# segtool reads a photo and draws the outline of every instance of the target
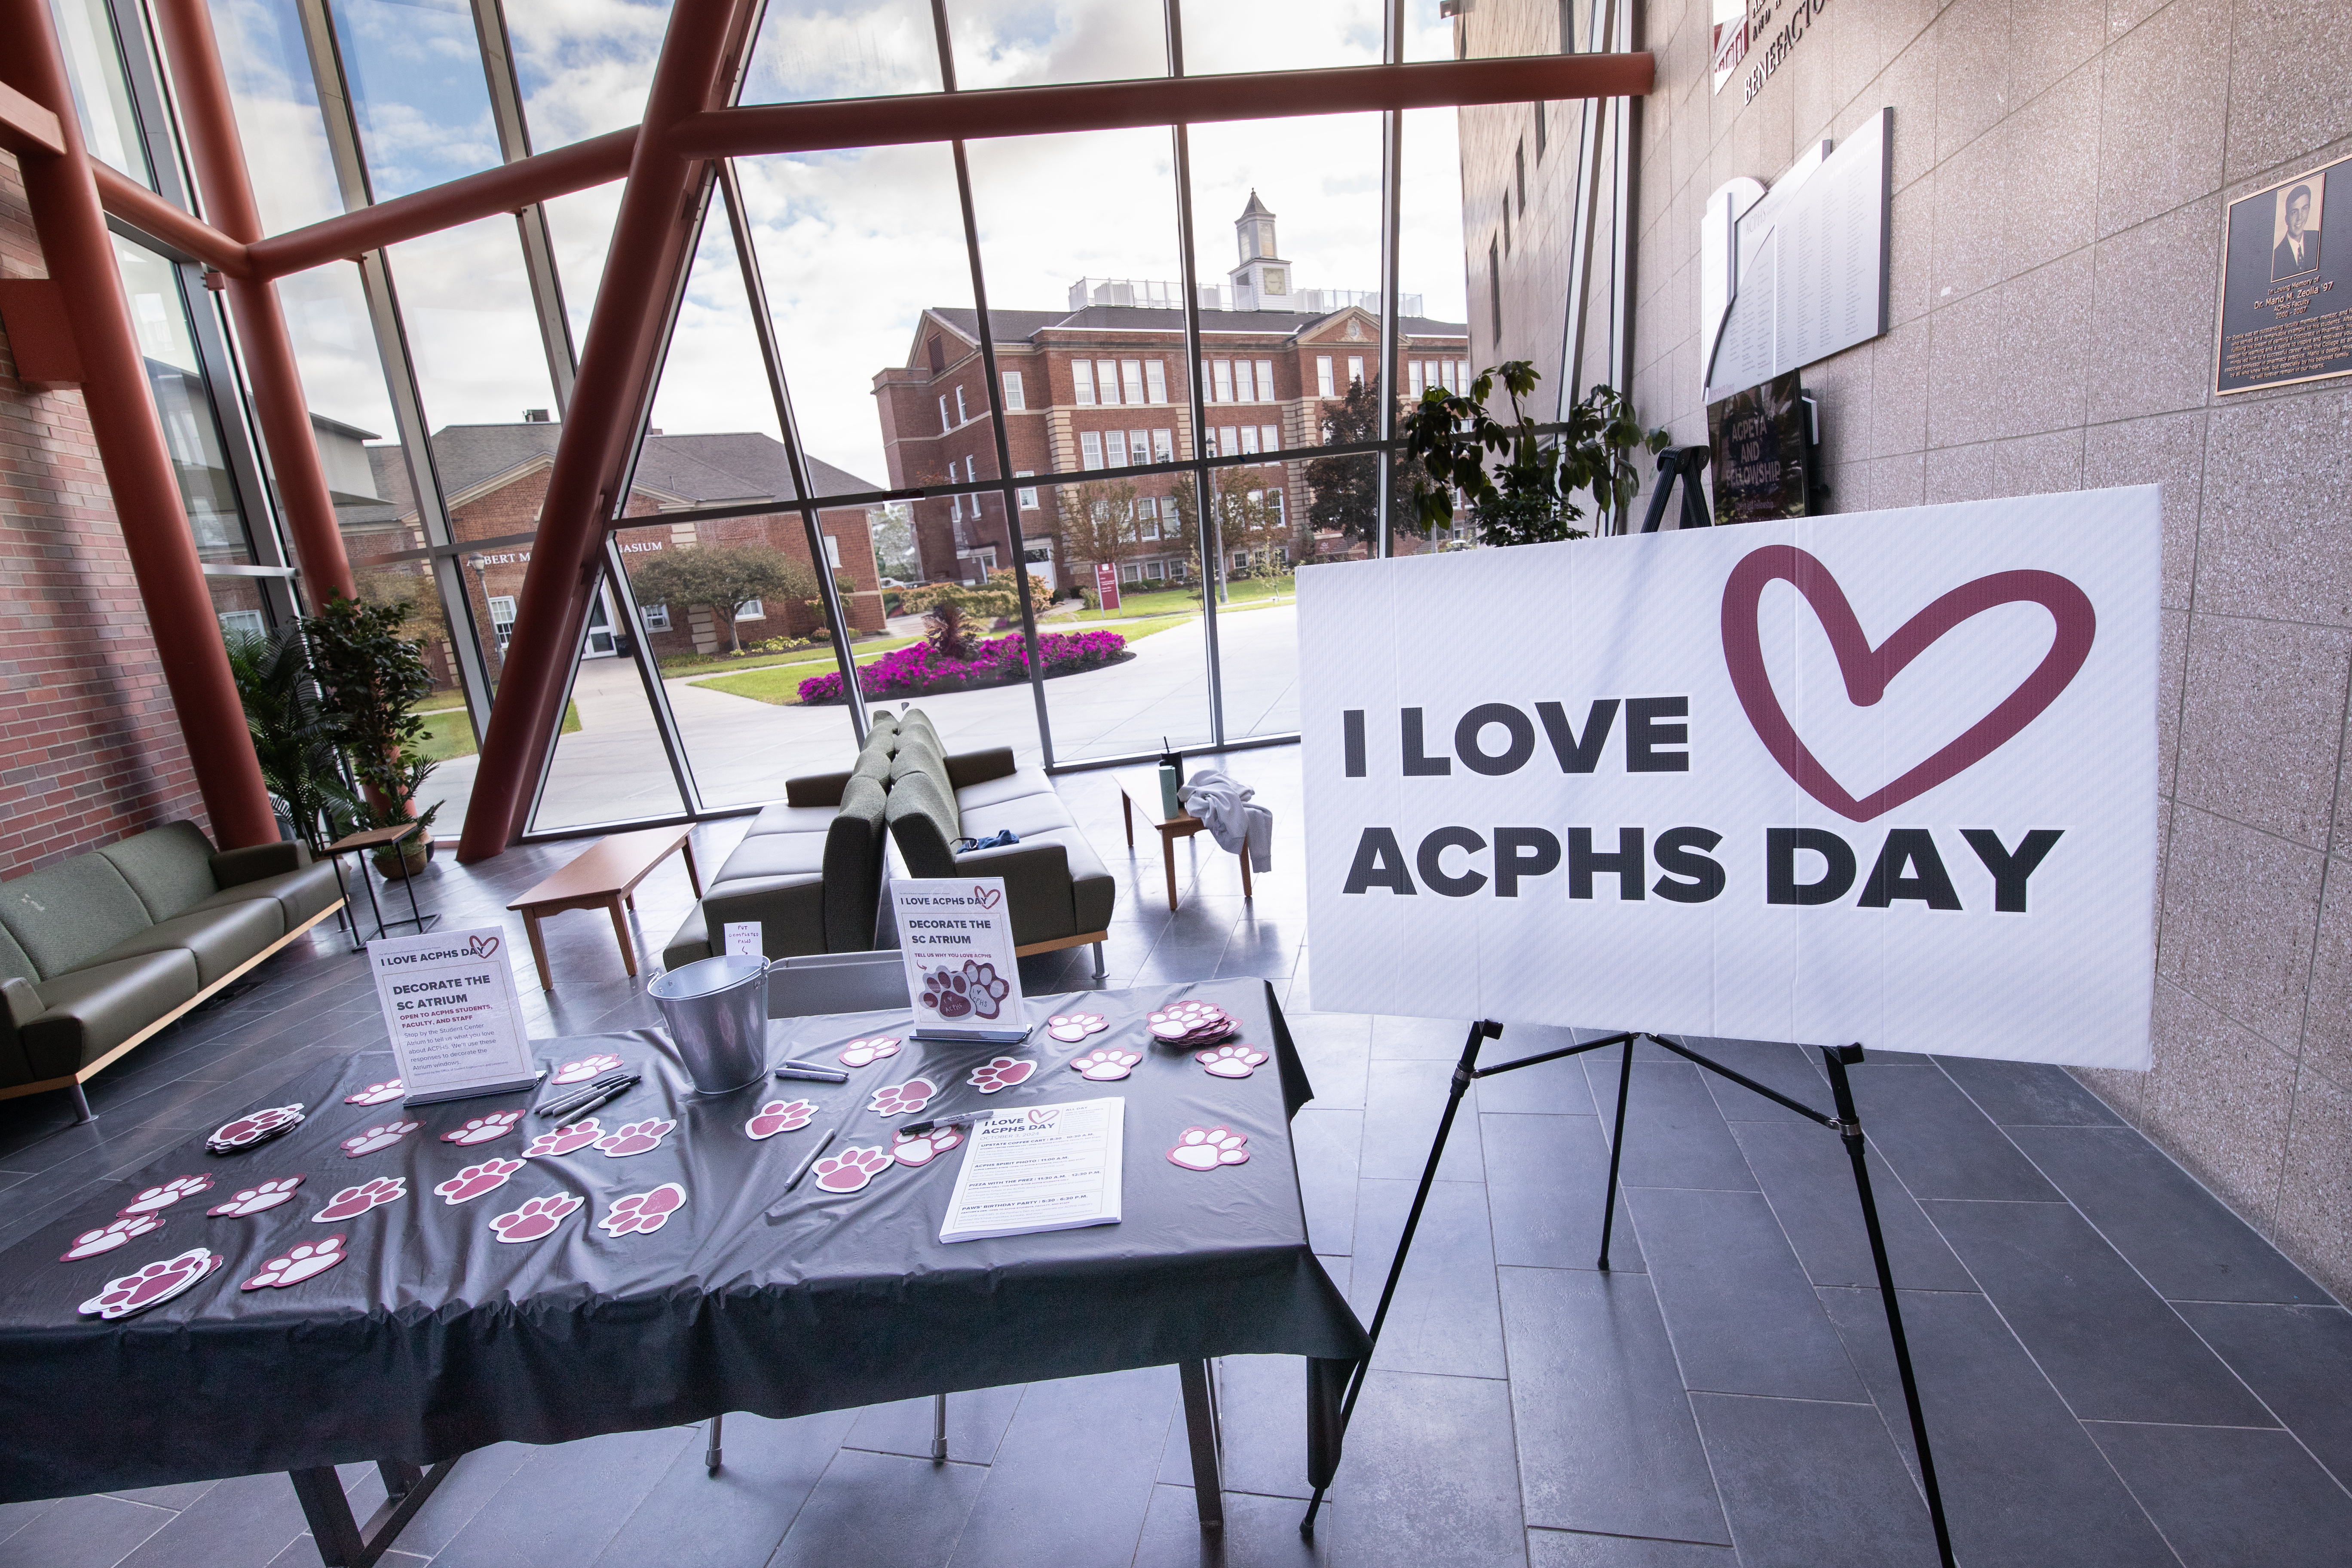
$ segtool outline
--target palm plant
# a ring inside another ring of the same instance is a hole
[[[326,711],[300,627],[296,625],[267,636],[243,632],[228,637],[228,656],[266,787],[284,805],[296,831],[314,855],[348,832],[366,809],[343,777],[335,723]]]

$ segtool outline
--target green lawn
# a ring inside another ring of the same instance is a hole
[[[1076,618],[1086,623],[1120,619],[1136,615],[1200,615],[1201,599],[1185,586],[1142,590],[1122,587],[1120,609],[1109,613],[1092,609],[1082,611]],[[1221,612],[1260,607],[1295,600],[1295,576],[1286,574],[1273,578],[1253,578],[1229,582],[1227,600],[1219,605]]]
[[[475,754],[477,747],[466,708],[461,703],[454,706],[411,710],[425,721],[427,726],[420,742],[420,751],[427,759],[437,762]],[[560,732],[576,732],[582,728],[576,704],[568,703]]]
[[[828,656],[818,668],[806,665],[772,667],[696,680],[692,684],[775,705],[797,705],[799,683],[811,676],[829,672],[835,666]],[[1130,643],[1198,616],[1197,609],[1180,614],[1162,615],[1132,621],[1120,620],[1113,627]],[[857,655],[857,664],[869,664],[890,647],[900,647],[918,639],[907,638]]]
[[[666,657],[658,661],[665,679],[710,671],[740,671],[803,663],[831,664],[834,657],[829,639],[806,648],[774,654],[748,653],[740,658],[728,655],[692,655]],[[889,651],[916,639],[863,635],[853,638],[853,649],[859,655]]]

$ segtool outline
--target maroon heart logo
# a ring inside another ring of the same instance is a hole
[[[465,951],[478,959],[487,958],[498,952],[502,942],[499,937],[477,935],[468,939]]]
[[[1002,889],[986,889],[975,884],[974,896],[983,909],[993,909],[1003,899]]]
[[[1831,570],[1810,553],[1791,545],[1759,548],[1739,561],[1727,582],[1721,607],[1721,637],[1730,679],[1755,731],[1771,755],[1809,795],[1839,815],[1857,823],[1870,821],[1963,772],[2015,736],[2053,702],[2084,665],[2095,636],[2096,616],[2088,596],[2073,582],[2047,571],[2018,570],[1991,574],[1953,589],[1921,610],[1876,648],[1872,647]],[[2037,603],[2052,614],[2057,633],[2042,663],[1992,710],[1926,761],[1862,800],[1850,795],[1808,750],[1785,715],[1766,670],[1757,619],[1761,593],[1774,580],[1789,581],[1809,602],[1829,637],[1851,700],[1858,707],[1874,706],[1896,675],[1946,633],[1979,614],[2009,603]]]

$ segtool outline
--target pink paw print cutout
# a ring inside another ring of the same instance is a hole
[[[1167,1152],[1169,1161],[1191,1171],[1208,1172],[1222,1166],[1245,1163],[1249,1157],[1246,1134],[1236,1132],[1219,1125],[1212,1128],[1192,1127],[1183,1131],[1176,1146]]]
[[[227,1201],[206,1211],[211,1216],[241,1217],[259,1214],[290,1202],[305,1177],[298,1175],[260,1183],[255,1186],[238,1191]]]
[[[1104,1047],[1081,1055],[1068,1065],[1090,1081],[1113,1081],[1125,1079],[1142,1059],[1140,1053]]]
[[[861,1190],[877,1174],[893,1163],[892,1156],[882,1148],[853,1146],[836,1154],[819,1159],[812,1168],[818,1188],[829,1192],[847,1194]]]
[[[362,1132],[342,1141],[341,1146],[347,1158],[357,1158],[391,1147],[408,1134],[419,1129],[422,1122],[402,1120],[364,1129]]]
[[[457,1128],[441,1135],[441,1142],[464,1146],[468,1146],[491,1141],[510,1132],[521,1119],[522,1111],[514,1110],[471,1118]]]
[[[772,1100],[762,1105],[745,1125],[746,1135],[753,1141],[761,1141],[783,1132],[796,1131],[809,1124],[817,1109],[815,1103],[796,1098],[791,1100]]]
[[[152,1262],[131,1274],[112,1279],[96,1295],[79,1305],[79,1313],[106,1321],[119,1320],[175,1298],[224,1264],[224,1258],[200,1246],[173,1258]]]
[[[60,1262],[70,1262],[101,1255],[127,1244],[131,1239],[161,1228],[163,1221],[152,1214],[125,1214],[104,1226],[83,1233],[76,1237],[69,1247],[60,1258]]]
[[[377,1177],[366,1183],[343,1189],[335,1194],[322,1210],[312,1217],[313,1223],[332,1222],[354,1217],[371,1209],[404,1198],[406,1194],[405,1177]]]
[[[888,1086],[874,1091],[871,1102],[867,1108],[870,1111],[887,1116],[910,1114],[922,1110],[938,1091],[937,1087],[926,1079],[918,1078],[902,1084]]]
[[[524,1152],[526,1157],[562,1155],[592,1144],[604,1134],[595,1117],[587,1117],[579,1121],[562,1125],[552,1131],[537,1135]]]
[[[911,1167],[919,1167],[957,1146],[964,1140],[961,1127],[949,1124],[910,1136],[903,1131],[896,1133],[890,1153],[898,1163]]]
[[[844,1065],[853,1068],[865,1067],[878,1059],[898,1054],[902,1042],[897,1037],[885,1036],[851,1040],[836,1058]]]
[[[179,1176],[143,1190],[118,1212],[121,1215],[158,1213],[183,1199],[210,1190],[215,1183],[209,1174],[194,1174]]]
[[[663,1140],[677,1124],[672,1120],[651,1119],[623,1124],[595,1141],[595,1147],[609,1157],[624,1157],[645,1153],[657,1147]]]
[[[585,1082],[623,1065],[621,1058],[608,1053],[596,1053],[581,1059],[562,1064],[551,1077],[551,1084],[561,1085]]]
[[[299,1102],[252,1111],[221,1126],[207,1139],[207,1150],[214,1154],[233,1154],[268,1141],[290,1130],[303,1120],[305,1106]]]
[[[267,1259],[261,1271],[240,1286],[246,1291],[293,1286],[322,1273],[341,1263],[346,1256],[344,1233],[335,1233],[319,1240],[298,1245],[282,1255]]]
[[[1105,1016],[1087,1013],[1055,1015],[1048,1017],[1046,1032],[1050,1037],[1064,1043],[1078,1043],[1090,1035],[1107,1030],[1109,1023]]]
[[[563,1220],[582,1207],[585,1200],[576,1195],[562,1194],[527,1199],[519,1208],[496,1216],[488,1224],[500,1243],[517,1244],[537,1240],[553,1232]]]
[[[646,1193],[626,1194],[615,1199],[604,1217],[597,1222],[598,1226],[615,1237],[660,1230],[673,1214],[685,1205],[688,1196],[682,1185],[674,1182],[663,1184]]]
[[[344,1099],[346,1104],[371,1106],[385,1103],[401,1099],[404,1093],[404,1082],[400,1077],[370,1085]]]
[[[1270,1058],[1265,1053],[1244,1045],[1234,1044],[1217,1047],[1196,1053],[1194,1058],[1210,1075],[1231,1079],[1246,1078]]]
[[[493,1159],[462,1168],[455,1176],[437,1184],[433,1190],[450,1205],[459,1205],[497,1189],[524,1167],[521,1159]]]
[[[1034,1073],[1037,1065],[1034,1061],[997,1056],[987,1063],[976,1068],[967,1081],[983,1094],[992,1094],[1024,1082]]]

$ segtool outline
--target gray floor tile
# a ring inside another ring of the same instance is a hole
[[[2189,1568],[2340,1568],[2352,1538],[2352,1500],[2286,1432],[2095,1423],[2088,1429]]]
[[[950,1456],[955,1461],[985,1465],[992,1461],[1024,1392],[1021,1385],[958,1392],[948,1396]],[[932,1398],[923,1396],[862,1409],[845,1444],[846,1447],[928,1458],[930,1453],[934,1417]]]
[[[289,1478],[278,1473],[233,1479],[211,1487],[122,1562],[122,1568],[163,1568],[198,1562],[209,1568],[264,1568],[308,1528]]]
[[[1684,1393],[1683,1381],[1649,1280],[1642,1275],[1506,1268],[1500,1271],[1500,1295],[1511,1359],[1510,1384],[1525,1518],[1530,1526],[1729,1544],[1723,1512]]]
[[[1580,1056],[1558,1058],[1478,1080],[1478,1100],[1483,1110],[1524,1114],[1593,1114],[1596,1109]],[[1501,1041],[1490,1042],[1480,1060],[1482,1068],[1571,1044],[1574,1037],[1592,1032],[1518,1027],[1509,1030]],[[1606,1047],[1595,1054],[1614,1057],[1619,1047]]]
[[[1633,1071],[1627,1105],[1622,1180],[1629,1186],[1754,1191],[1757,1184],[1696,1066],[1682,1061],[1650,1063],[1636,1061]],[[1613,1129],[1622,1061],[1616,1051],[1601,1051],[1581,1058],[1604,1133]]]
[[[1933,1059],[1992,1121],[2003,1126],[2122,1126],[2121,1119],[2062,1068],[2047,1064],[1940,1057]]]
[[[27,1528],[41,1515],[59,1506],[64,1500],[44,1499],[34,1500],[0,1504],[0,1546],[4,1546],[7,1539]]]
[[[1825,1114],[1834,1114],[1830,1087],[1814,1048],[1791,1044],[1694,1037],[1684,1042],[1697,1053]],[[1727,1121],[1779,1121],[1820,1126],[1782,1105],[1717,1073],[1705,1073],[1705,1083]]]
[[[1025,1568],[1037,1561],[1040,1540],[1051,1540],[1054,1555],[1073,1563],[1119,1563],[1136,1552],[1178,1398],[1177,1378],[1172,1368],[1149,1368],[1030,1385],[971,1508],[950,1561],[959,1568]]]
[[[1444,1061],[1377,1061],[1370,1065],[1360,1169],[1365,1178],[1419,1181],[1449,1094],[1451,1066]],[[1477,1088],[1466,1091],[1449,1136],[1440,1172],[1441,1180],[1475,1183],[1484,1179],[1476,1111],[1480,1109]]]
[[[1686,1386],[1695,1390],[1858,1403],[1867,1398],[1834,1330],[1761,1194],[1640,1189],[1632,1194],[1632,1210]]]
[[[1832,1131],[1792,1117],[1781,1121],[1734,1123],[1733,1131],[1812,1283],[1817,1286],[1876,1285],[1875,1267],[1844,1141]],[[1874,1150],[1870,1155],[1873,1194],[1897,1288],[1973,1290],[1976,1285],[1894,1173]]]
[[[1696,1394],[1692,1401],[1726,1506],[1742,1568],[1876,1568],[1936,1563],[1937,1550],[1925,1503],[1889,1442],[1875,1407]]]
[[[1529,1529],[1528,1540],[1529,1568],[1736,1568],[1738,1553],[1730,1548],[1691,1543]]]
[[[100,1495],[64,1500],[34,1514],[24,1526],[0,1541],[0,1568],[110,1568],[175,1520],[170,1511]]]
[[[1290,1126],[1311,1246],[1318,1253],[1345,1255],[1352,1252],[1363,1113],[1359,1110],[1326,1109],[1317,1102],[1301,1109]]]
[[[1374,1060],[1397,1059],[1458,1060],[1465,1047],[1467,1030],[1466,1022],[1434,1018],[1391,1016],[1375,1017],[1372,1022],[1371,1056]],[[1492,1054],[1496,1047],[1489,1044],[1486,1054]]]
[[[1602,1200],[1607,1189],[1608,1151],[1595,1116],[1488,1114],[1479,1118],[1490,1173],[1487,1186],[1496,1263],[1558,1268],[1592,1268],[1598,1266]],[[1612,1269],[1639,1272],[1646,1267],[1621,1187],[1611,1240]]]
[[[1886,1156],[1916,1197],[2048,1202],[2058,1195],[2026,1159],[1941,1070],[1932,1066],[1864,1066],[1849,1069],[1858,1112],[1868,1139]]]
[[[702,1441],[698,1429],[681,1427],[612,1435],[538,1449],[434,1558],[439,1568],[572,1568],[593,1559],[664,1477],[681,1451]]]
[[[985,1467],[951,1462],[943,1466],[899,1456],[845,1449],[839,1452],[771,1561],[772,1568],[938,1568],[948,1562],[989,1472]]]
[[[1474,1183],[1434,1183],[1373,1361],[1382,1369],[1496,1378],[1507,1375],[1485,1188]],[[1361,1263],[1354,1271],[1349,1299],[1364,1326],[1370,1328],[1417,1183],[1368,1180],[1360,1184],[1358,1244]]]
[[[1339,1504],[1327,1500],[1313,1540],[1302,1539],[1297,1527],[1304,1506],[1295,1500],[1227,1492],[1223,1500],[1224,1521],[1219,1531],[1204,1531],[1199,1524],[1195,1497],[1190,1487],[1164,1485],[1155,1488],[1141,1542],[1134,1558],[1135,1568],[1327,1568],[1333,1560],[1332,1543],[1339,1530]]]
[[[1361,1110],[1365,1105],[1371,1019],[1363,1015],[1327,1014],[1286,1007],[1286,1020],[1297,1049],[1315,1091],[1315,1104],[1327,1108]]]
[[[2344,1392],[2352,1386],[2352,1314],[2338,1307],[2186,1303],[2175,1308],[2286,1426],[2344,1485],[2352,1489],[2352,1402]]]
[[[401,1549],[429,1557],[442,1551],[540,1450],[519,1443],[500,1443],[464,1455],[402,1531],[398,1542]],[[520,1500],[520,1495],[506,1500],[510,1506]]]
[[[779,1422],[740,1412],[725,1417],[721,1426],[722,1467],[715,1476],[704,1465],[707,1426],[673,1458],[667,1469],[594,1561],[610,1568],[635,1568],[691,1557],[712,1563],[761,1563],[772,1554],[830,1464],[855,1417],[852,1412],[832,1412]]]
[[[1231,1356],[1215,1360],[1224,1491],[1306,1500],[1312,1491],[1307,1481],[1306,1363],[1303,1358],[1281,1356]],[[1180,1406],[1169,1423],[1157,1479],[1162,1483],[1190,1488],[1193,1483],[1187,1422]],[[1168,1369],[1171,1389],[1175,1373]]]
[[[1526,1558],[1507,1387],[1497,1380],[1376,1372],[1369,1378],[1355,1416],[1334,1489],[1340,1504],[1328,1532],[1334,1540],[1334,1560],[1355,1568],[1517,1568]]]

